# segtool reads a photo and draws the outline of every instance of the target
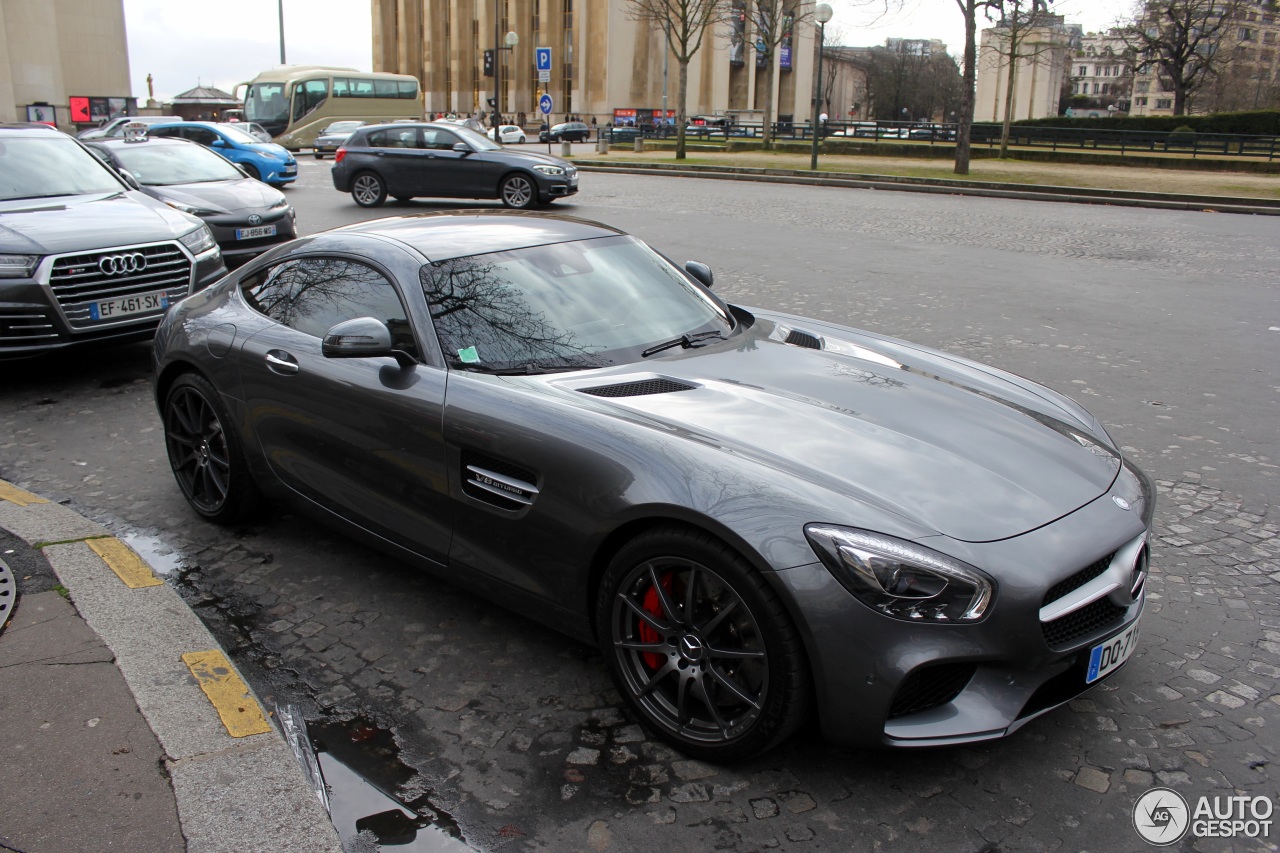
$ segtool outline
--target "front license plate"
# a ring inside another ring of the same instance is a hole
[[[1121,633],[1096,646],[1091,650],[1086,683],[1091,683],[1105,676],[1116,669],[1130,657],[1137,645],[1139,633],[1137,619]]]
[[[236,239],[241,240],[258,238],[276,235],[276,225],[268,225],[236,229]]]
[[[120,317],[163,309],[169,306],[167,295],[164,291],[95,302],[89,304],[90,318],[95,321],[114,319]]]

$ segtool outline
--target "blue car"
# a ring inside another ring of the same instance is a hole
[[[242,168],[252,177],[274,186],[279,186],[293,182],[297,177],[297,161],[290,152],[278,144],[260,141],[235,124],[195,121],[151,125],[147,130],[148,136],[171,137],[187,139],[208,147]]]

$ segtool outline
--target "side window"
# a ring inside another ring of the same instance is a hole
[[[293,98],[293,120],[299,119],[319,106],[328,96],[328,79],[314,79],[301,82],[296,85]]]
[[[166,128],[149,128],[148,135],[160,137],[173,137],[182,138],[182,132],[180,128],[172,127]]]
[[[371,133],[366,137],[368,146],[375,148],[418,148],[416,128],[408,128],[389,128]]]
[[[460,141],[457,136],[447,131],[438,129],[424,129],[424,148],[439,150],[451,150],[456,143]]]
[[[215,140],[219,138],[215,132],[204,128],[187,128],[186,133],[187,137],[200,144],[206,146],[212,146]]]
[[[275,321],[319,339],[335,324],[359,317],[373,317],[384,322],[391,331],[394,346],[416,355],[417,349],[406,312],[393,285],[379,272],[360,263],[338,258],[308,258],[287,262],[241,281],[241,293],[251,307]]]

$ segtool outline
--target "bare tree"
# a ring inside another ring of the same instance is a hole
[[[652,24],[664,33],[665,47],[678,64],[677,103],[677,130],[676,159],[686,159],[688,68],[693,57],[697,54],[713,24],[726,19],[729,9],[725,0],[626,0],[628,15],[631,19]]]
[[[1119,30],[1120,39],[1134,52],[1139,74],[1154,69],[1159,77],[1168,84],[1174,95],[1174,115],[1186,115],[1191,97],[1217,74],[1221,66],[1230,61],[1230,51],[1221,50],[1241,7],[1243,0],[1146,0],[1135,20]]]
[[[945,53],[923,53],[915,51],[910,42],[900,41],[896,47],[877,47],[871,49],[866,63],[867,82],[872,116],[880,120],[901,120],[904,108],[909,116],[932,118],[941,114],[944,120],[958,108],[961,80],[955,60]]]
[[[804,3],[800,0],[755,0],[750,7],[750,19],[754,32],[754,45],[757,56],[757,68],[764,70],[764,99],[762,144],[765,149],[772,147],[773,127],[775,59],[780,47],[790,42],[799,27],[809,24],[813,20],[814,3]]]
[[[1048,66],[1063,60],[1062,49],[1066,43],[1066,36],[1059,17],[1048,13],[1048,0],[995,0],[1001,17],[988,44],[992,49],[997,68],[1007,68],[1000,151],[1001,159],[1007,155],[1017,77],[1020,65],[1035,65]]]
[[[955,0],[965,20],[965,41],[963,57],[963,78],[956,134],[956,146],[954,174],[969,175],[971,149],[971,132],[973,119],[977,72],[976,34],[978,12],[989,8],[992,0]]]

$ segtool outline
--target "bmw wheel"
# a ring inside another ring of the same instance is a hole
[[[527,209],[532,207],[537,199],[536,188],[532,180],[527,175],[516,173],[505,178],[500,186],[499,193],[501,200],[506,207],[516,209]]]
[[[369,208],[380,206],[385,202],[388,193],[385,183],[378,175],[371,172],[362,172],[353,179],[351,193],[354,200],[359,206]]]
[[[762,577],[734,551],[707,534],[683,528],[661,528],[640,536],[622,548],[605,572],[597,605],[597,630],[616,685],[631,707],[653,731],[686,754],[709,761],[731,761],[755,755],[781,742],[800,726],[810,709],[810,678],[801,640],[783,605]]]
[[[243,518],[252,507],[256,497],[256,488],[249,473],[238,435],[228,428],[231,422],[216,390],[208,380],[198,374],[188,373],[176,379],[165,398],[163,421],[166,449],[175,478],[189,504],[204,518],[219,524],[230,524]]]

